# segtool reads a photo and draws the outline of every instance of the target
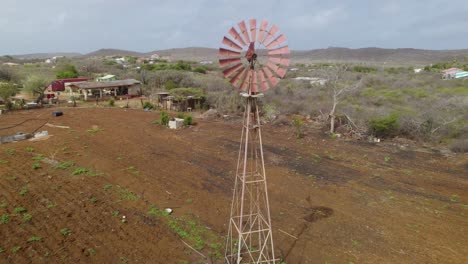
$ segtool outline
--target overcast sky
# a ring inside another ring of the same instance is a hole
[[[355,48],[370,47],[395,48],[450,49],[468,49],[468,0],[441,1],[437,0],[354,1],[318,0],[174,0],[169,1],[151,0],[0,0],[0,54],[16,54],[46,52],[77,52],[86,53],[103,48],[114,48],[146,52],[162,49],[188,47],[218,47],[222,38],[231,27],[241,20],[252,18],[266,19],[278,25],[281,30],[289,39],[289,44],[292,49],[309,49],[326,48],[330,46]]]

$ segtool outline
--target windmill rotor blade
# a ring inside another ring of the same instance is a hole
[[[265,67],[262,69],[267,77],[267,79],[270,83],[272,88],[273,87],[277,85],[279,81],[277,77],[273,75],[273,74],[269,68],[267,67]]]
[[[237,44],[230,39],[226,37],[224,37],[222,41],[223,44],[236,50],[241,51],[242,49],[242,47]]]
[[[249,70],[244,76],[241,82],[240,90],[245,91],[247,90],[251,75],[251,71]]]
[[[243,64],[241,63],[239,63],[235,65],[234,66],[227,69],[223,70],[223,73],[226,78],[231,76],[234,72],[238,71],[242,66],[243,68]]]
[[[254,93],[258,92],[258,84],[257,75],[256,71],[251,71],[251,82],[250,89],[251,87],[251,92],[256,92]]]
[[[269,85],[266,79],[263,71],[261,70],[259,70],[257,74],[259,78],[260,82],[260,87],[262,91],[265,91],[269,89]]]
[[[236,51],[228,50],[230,49],[219,48],[219,55],[221,56],[236,57],[240,57],[241,55],[241,53]]]
[[[263,38],[266,31],[267,31],[268,21],[262,21],[261,24],[259,31],[257,42],[262,43]]]
[[[238,23],[238,25],[244,38],[245,38],[246,42],[250,43],[251,42],[250,39],[247,28],[245,22],[246,21],[242,21]]]
[[[282,34],[280,35],[274,40],[265,47],[268,49],[270,49],[283,43],[287,41],[287,38]]]
[[[287,71],[287,70],[283,68],[279,68],[276,73],[278,74],[280,78],[282,78],[286,75]]]
[[[242,70],[237,73],[236,74],[235,76],[230,79],[230,83],[234,85],[240,80],[238,79],[241,79],[247,70],[244,67]]]
[[[271,62],[272,61],[268,61],[267,63],[267,67],[271,69],[274,73],[277,73],[279,69],[279,67]]]
[[[225,59],[220,59],[219,62],[220,66],[223,67],[227,66],[234,63],[238,63],[241,62],[241,58],[229,58]]]
[[[267,30],[267,35],[265,39],[263,40],[262,44],[265,45],[265,43],[269,43],[270,41],[275,35],[279,30],[279,28],[275,25],[273,25],[271,29],[268,32]]]
[[[289,47],[287,46],[285,46],[283,47],[271,50],[268,51],[268,55],[289,55],[290,53]]]
[[[279,64],[283,66],[289,66],[290,60],[290,58],[286,57],[270,57],[269,60],[270,61],[276,64]]]
[[[256,30],[257,32],[256,23],[257,25],[256,19],[251,19],[249,20],[250,28],[250,35],[253,43],[254,41],[255,43],[256,37]]]
[[[232,38],[237,41],[243,46],[247,45],[246,44],[242,37],[240,35],[234,27],[231,27],[231,28],[228,33],[229,33]]]

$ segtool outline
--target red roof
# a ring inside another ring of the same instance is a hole
[[[65,83],[81,82],[88,81],[88,78],[71,78],[67,79],[59,79],[54,81],[48,86],[47,90],[55,92],[58,91],[65,91]]]

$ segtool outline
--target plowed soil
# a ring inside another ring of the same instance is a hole
[[[38,141],[27,140],[0,145],[0,263],[207,263],[222,263],[223,240],[226,233],[241,127],[238,121],[205,121],[195,118],[197,125],[177,130],[171,130],[152,122],[159,119],[159,112],[111,108],[63,108],[64,116],[51,117],[51,108],[8,113],[0,116],[0,135],[47,130],[50,136]],[[465,263],[468,255],[468,158],[466,154],[444,155],[431,149],[420,149],[399,143],[369,143],[330,138],[308,123],[304,139],[295,139],[292,127],[267,125],[262,128],[276,253],[287,263]],[[174,211],[169,216],[162,211],[169,207]]]

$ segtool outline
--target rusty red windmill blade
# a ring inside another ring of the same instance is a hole
[[[270,61],[274,63],[279,64],[283,66],[289,66],[290,60],[288,57],[270,57],[269,60]]]
[[[242,91],[246,91],[249,87],[249,83],[251,80],[250,81],[251,73],[252,71],[249,70],[244,76],[241,82],[240,90]]]
[[[265,47],[268,49],[271,49],[272,48],[280,45],[285,42],[287,42],[287,38],[282,34],[280,35]]]
[[[230,83],[233,85],[235,85],[239,80],[240,79],[241,79],[247,70],[244,67],[243,69],[239,71],[235,76],[230,79]]]
[[[264,74],[264,73],[261,69],[257,74],[260,81],[260,87],[262,91],[265,91],[269,89],[269,86]]]
[[[241,62],[241,58],[228,58],[226,59],[220,59],[219,62],[220,66],[223,67],[227,66],[232,64]]]
[[[280,78],[282,78],[286,75],[287,71],[287,70],[283,68],[279,68],[277,72],[277,73]]]
[[[256,38],[256,33],[257,29],[256,26],[257,23],[256,19],[251,19],[249,20],[250,30],[250,34],[252,42],[255,42]]]
[[[270,82],[271,86],[272,87],[276,86],[276,83],[277,85],[279,81],[277,77],[275,76],[274,75],[268,67],[263,67],[262,69],[267,77],[268,81]]]
[[[271,69],[274,73],[277,73],[280,68],[275,64],[274,64],[270,61],[267,62],[267,67]]]
[[[235,28],[233,27],[232,26],[228,33],[230,34],[233,39],[237,41],[243,46],[247,45],[246,44],[246,43],[242,38]]]
[[[242,47],[237,44],[230,39],[226,37],[224,37],[222,41],[223,44],[227,46],[237,50],[240,51],[242,50]]]
[[[268,32],[267,30],[267,35],[261,44],[265,45],[265,43],[269,43],[269,42],[275,35],[279,30],[277,26],[275,25],[274,24]]]
[[[257,37],[257,42],[262,43],[262,41],[264,37],[264,35],[267,30],[268,25],[268,21],[262,21],[261,24],[259,31],[258,38]]]
[[[258,92],[258,85],[257,72],[255,71],[251,71],[251,81],[250,79],[251,83],[250,85],[251,89],[251,92],[256,93]]]
[[[230,76],[244,66],[243,65],[242,63],[241,63],[239,63],[230,68],[223,70],[223,73],[226,78],[230,77]]]
[[[278,49],[273,49],[268,51],[268,55],[289,55],[290,53],[289,47],[287,46],[283,46],[285,47],[276,48]]]
[[[235,57],[240,57],[241,55],[241,53],[236,51],[228,50],[230,49],[219,48],[219,54],[220,56]]]
[[[247,43],[250,43],[251,42],[250,39],[247,28],[245,22],[246,21],[242,21],[238,23],[239,29],[240,27],[241,32]]]

